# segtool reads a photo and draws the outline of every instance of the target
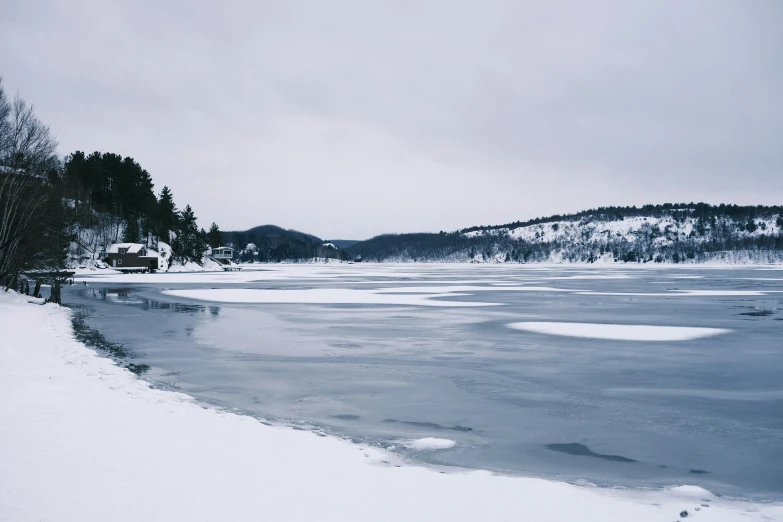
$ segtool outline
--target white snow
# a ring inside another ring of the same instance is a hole
[[[194,272],[217,271],[222,271],[223,269],[221,264],[213,260],[205,257],[200,264],[193,261],[181,262],[175,262],[169,265],[168,272],[172,273],[183,272]]]
[[[118,254],[122,248],[129,254],[138,254],[141,250],[146,248],[145,245],[138,243],[115,243],[108,248],[107,253]]]
[[[159,270],[164,272],[168,271],[169,267],[172,262],[173,258],[173,251],[171,246],[165,242],[159,241],[157,247],[159,251],[150,250],[150,255],[158,254],[158,262]]]
[[[421,450],[426,451],[431,450],[448,449],[456,446],[456,441],[449,439],[430,437],[424,437],[426,438],[414,439],[400,443],[407,448],[417,450]]]
[[[45,304],[46,300],[45,298],[40,298],[28,295],[21,294],[9,289],[7,293],[13,296],[18,299],[31,304],[38,304],[40,305]],[[48,285],[42,285],[42,288],[50,286]]]
[[[590,291],[578,292],[579,294],[586,295],[626,296],[657,297],[697,296],[708,297],[731,297],[754,296],[763,296],[772,293],[778,293],[778,291],[770,290],[674,290],[667,292],[652,292],[648,293],[642,292],[598,292]]]
[[[654,244],[664,246],[687,238],[702,241],[708,240],[709,236],[692,236],[698,220],[692,217],[677,220],[670,216],[658,217],[646,216],[636,216],[615,220],[583,219],[571,221],[550,222],[508,229],[502,228],[491,230],[468,232],[465,236],[498,236],[505,235],[535,243],[548,243],[556,241],[563,241],[575,245],[612,238],[633,241],[641,234],[654,234]],[[744,223],[727,218],[716,221],[716,229],[725,227],[743,237],[774,236],[780,232],[775,217],[755,220],[758,227],[753,233],[742,230]]]
[[[572,292],[573,290],[550,287],[536,286],[502,285],[484,286],[462,285],[449,285],[447,286],[412,286],[388,288],[376,290],[382,293],[410,293],[414,294],[419,293],[429,294],[448,293],[472,293],[486,291],[490,291],[494,292],[501,291],[551,292]]]
[[[774,237],[783,232],[777,224],[777,215],[754,219],[757,229],[752,232],[747,231],[747,222],[726,217],[701,223],[694,217],[674,217],[670,215],[661,217],[645,216],[625,217],[620,220],[594,216],[570,220],[544,223],[515,227],[506,227],[468,232],[464,236],[495,238],[508,237],[534,245],[560,245],[548,254],[547,263],[585,263],[587,258],[581,254],[591,250],[594,256],[590,262],[601,264],[613,264],[615,260],[612,245],[649,245],[655,254],[661,249],[679,244],[699,245],[717,238],[729,237],[740,240],[749,238]],[[714,251],[701,255],[696,259],[681,260],[686,264],[705,263],[740,264],[767,263],[781,263],[781,256],[772,250],[738,250],[734,251]],[[473,258],[452,255],[450,260],[493,263],[506,262],[507,248],[499,247],[489,257],[477,252]]]
[[[603,324],[595,323],[562,322],[517,322],[506,325],[511,328],[519,330],[552,335],[596,339],[642,341],[683,341],[729,333],[732,330],[713,328],[640,325]]]
[[[608,522],[652,522],[676,520],[680,510],[692,510],[707,497],[711,506],[698,514],[711,522],[783,520],[783,505],[730,501],[693,488],[650,491],[616,490],[579,486],[539,479],[500,476],[487,472],[454,470],[446,473],[404,463],[382,450],[308,432],[264,425],[251,418],[204,407],[183,394],[152,389],[143,381],[72,339],[68,310],[54,305],[34,306],[9,293],[0,294],[0,520],[83,522],[96,521],[246,521],[269,520],[304,521],[502,521],[512,520]]]
[[[401,305],[450,307],[493,306],[494,303],[434,300],[436,298],[462,296],[467,294],[445,292],[435,293],[398,294],[379,290],[326,288],[282,290],[267,289],[222,288],[224,289],[203,289],[167,290],[162,293],[172,296],[205,301],[230,303],[266,303],[289,304],[295,303],[314,304],[354,304]]]
[[[677,486],[670,488],[670,490],[685,495],[696,497],[701,499],[704,498],[712,498],[712,493],[705,489],[701,487],[693,485],[683,485],[681,486]]]
[[[167,290],[163,294],[190,299],[229,303],[268,303],[289,304],[294,303],[317,304],[361,304],[457,307],[480,306],[493,306],[497,303],[458,301],[445,301],[436,299],[447,297],[461,297],[487,291],[558,292],[573,292],[573,290],[538,286],[484,286],[462,285],[445,285],[441,286],[406,286],[372,289],[354,289],[326,288],[281,290],[275,289],[237,289],[233,288],[207,289]]]

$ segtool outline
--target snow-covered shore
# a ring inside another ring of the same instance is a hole
[[[0,293],[0,521],[145,521],[284,520],[355,521],[405,520],[666,521],[678,520],[685,509],[691,521],[783,520],[783,506],[723,500],[695,486],[647,492],[600,489],[529,478],[506,477],[480,471],[447,472],[403,463],[384,451],[288,428],[267,426],[251,418],[206,408],[184,395],[150,388],[146,383],[73,339],[68,310],[55,305],[35,306],[10,293]]]

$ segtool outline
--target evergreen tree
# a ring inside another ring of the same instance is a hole
[[[175,255],[185,261],[191,261],[200,262],[202,258],[205,248],[205,244],[202,233],[197,226],[197,218],[189,204],[179,213],[179,227],[178,225]]]
[[[161,191],[160,195],[158,199],[155,221],[156,222],[155,233],[163,242],[171,242],[171,237],[170,232],[176,230],[178,219],[178,211],[174,202],[173,195],[170,189],[165,185]]]
[[[223,244],[222,232],[219,229],[218,225],[214,222],[210,226],[209,232],[207,234],[207,242],[212,248],[216,248],[222,246]]]
[[[141,234],[138,217],[132,216],[127,219],[126,223],[126,227],[123,236],[125,242],[135,243],[139,241]]]

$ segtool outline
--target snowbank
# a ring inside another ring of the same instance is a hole
[[[46,303],[46,299],[41,297],[41,298],[29,295],[22,294],[10,289],[6,291],[4,288],[0,287],[0,292],[4,292],[6,294],[4,297],[9,300],[12,299],[32,304],[42,305]],[[47,287],[50,285],[42,285]]]
[[[502,520],[654,522],[676,520],[684,509],[696,519],[715,522],[783,520],[783,506],[729,501],[692,488],[647,492],[601,489],[528,478],[503,477],[486,472],[448,472],[407,465],[381,450],[287,428],[266,426],[251,418],[203,407],[185,395],[157,390],[74,340],[69,323],[69,311],[55,305],[33,306],[6,292],[0,292],[0,519],[18,521],[213,521],[217,520],[358,521],[498,521]]]
[[[174,273],[181,272],[192,272],[219,271],[223,271],[223,266],[206,254],[202,259],[200,264],[192,261],[184,262],[174,261],[173,256],[173,252],[171,246],[163,242],[158,242],[159,258],[159,270],[165,272],[170,272]],[[156,253],[150,250],[150,255],[156,255]]]
[[[157,252],[153,250],[149,250],[149,255],[158,255],[158,269],[161,271],[168,271],[171,264],[173,260],[173,252],[171,246],[165,242],[159,241],[157,247]]]

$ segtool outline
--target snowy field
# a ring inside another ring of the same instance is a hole
[[[357,438],[359,444],[333,435],[335,430],[289,428],[229,412],[231,392],[221,408],[206,407],[210,387],[197,379],[198,371],[182,369],[175,386],[201,398],[155,388],[73,339],[69,310],[52,305],[38,306],[6,293],[0,296],[0,520],[502,520],[669,521],[687,518],[706,521],[783,520],[783,506],[777,503],[730,500],[693,485],[699,476],[654,489],[598,487],[439,466],[435,457],[427,467],[394,448],[425,455],[459,454],[476,434],[418,426],[386,446]],[[671,342],[692,361],[699,361],[698,351],[728,349],[748,327],[766,336],[780,331],[781,272],[755,270],[738,272],[605,270],[497,269],[492,267],[340,266],[269,266],[237,273],[165,274],[110,274],[86,277],[90,286],[77,285],[64,294],[93,306],[95,325],[109,325],[114,320],[140,320],[127,328],[145,332],[150,352],[137,360],[154,364],[149,379],[162,386],[155,371],[176,368],[183,352],[152,349],[171,335],[196,348],[201,358],[238,356],[244,367],[266,361],[348,359],[339,349],[371,355],[374,367],[383,370],[378,351],[426,359],[425,365],[500,362],[503,368],[515,363],[516,352],[472,345],[473,355],[450,355],[467,347],[447,347],[454,338],[481,334],[483,343],[497,347],[504,338],[529,350],[571,351],[570,357],[583,357],[600,345],[586,344],[584,354],[573,343],[613,342],[614,357],[637,359],[648,350],[668,350]],[[739,400],[750,406],[782,399],[778,389],[707,389],[702,386],[661,387],[638,376],[624,385],[607,381],[605,398],[700,396],[702,401]],[[596,455],[613,466],[612,457],[568,439],[552,445],[553,454]],[[620,309],[640,307],[650,299],[659,315],[649,316],[649,308],[625,321],[610,322],[598,309],[617,319]],[[557,314],[566,303],[591,307],[575,322]],[[708,306],[731,309],[731,319],[693,314],[693,308]],[[325,395],[314,395],[301,412],[306,418],[314,405],[322,409]],[[118,328],[114,340],[138,349],[130,333]],[[242,341],[254,327],[268,342]],[[382,385],[389,375],[379,373],[369,379]],[[577,380],[576,366],[561,366]],[[684,304],[685,308],[665,315],[661,311]],[[269,395],[283,394],[287,389],[267,388]],[[642,346],[641,352],[628,354],[628,346]],[[698,365],[688,369],[698,382]],[[362,343],[351,328],[363,330]],[[264,360],[250,355],[261,348]],[[318,342],[342,340],[322,348]],[[288,388],[302,383],[286,378]],[[239,373],[233,387],[244,386]],[[389,332],[386,321],[399,326]],[[387,342],[378,343],[379,330]]]

